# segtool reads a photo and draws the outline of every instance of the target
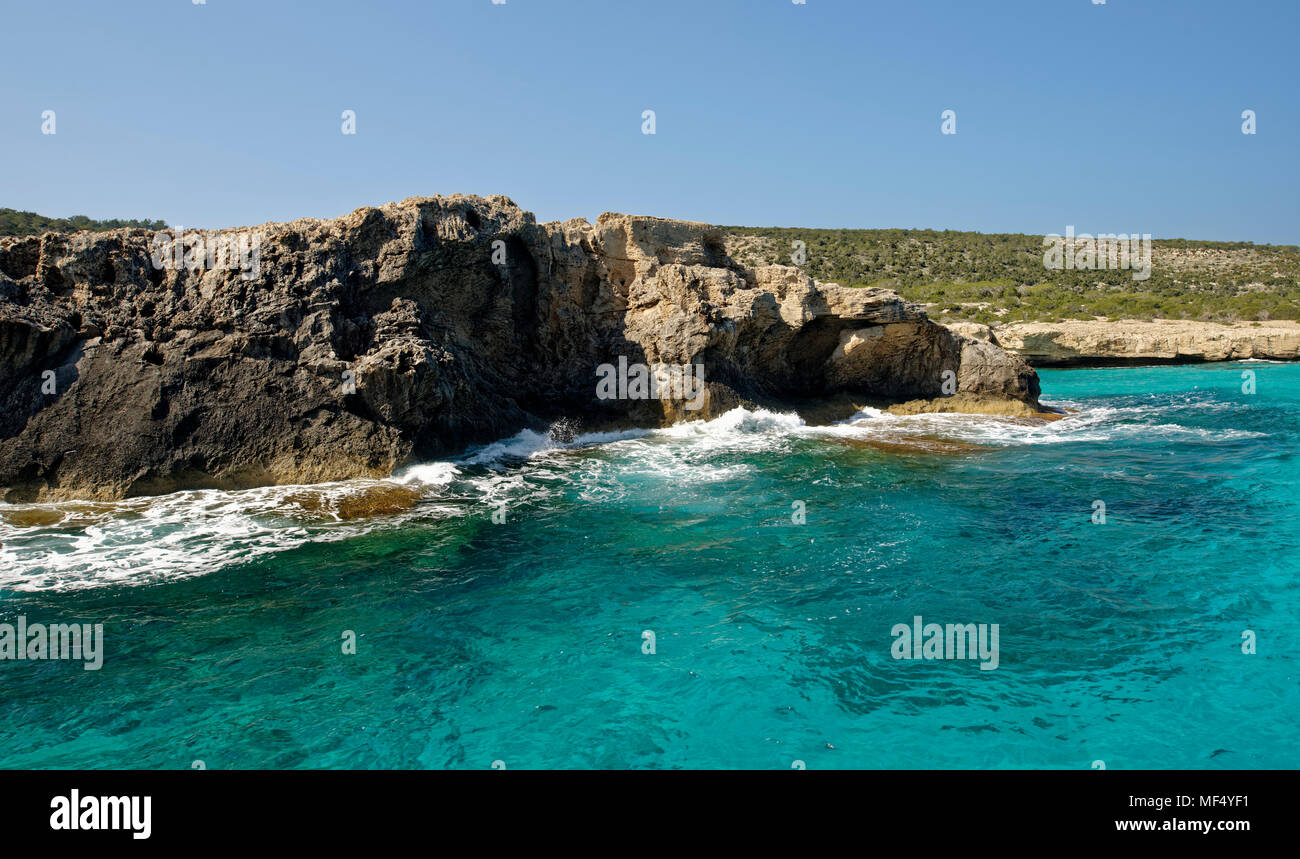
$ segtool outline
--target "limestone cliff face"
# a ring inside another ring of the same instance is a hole
[[[1228,361],[1252,358],[1280,360],[1300,360],[1300,324],[1293,322],[1237,323],[1232,325],[1182,320],[1155,320],[1148,322],[1127,320],[1099,321],[1080,320],[1055,323],[1018,323],[999,326],[993,331],[993,342],[1016,352],[1035,365],[1062,365],[1095,363]],[[969,335],[980,336],[975,332],[953,326]]]
[[[1036,406],[1038,378],[1021,358],[933,323],[891,291],[822,285],[789,267],[742,268],[727,255],[722,231],[704,224],[607,214],[596,221],[540,224],[505,197],[414,198],[330,220],[302,220],[239,231],[186,234],[186,247],[255,234],[258,265],[242,270],[211,261],[188,268],[161,236],[142,229],[0,240],[0,483],[6,499],[109,498],[203,487],[231,487],[386,475],[407,462],[441,455],[566,417],[590,427],[650,425],[715,415],[738,404],[778,407],[837,394],[893,402],[961,393],[960,400],[1013,400]],[[696,411],[683,400],[599,399],[597,369],[622,358],[630,364],[703,366],[705,386]]]

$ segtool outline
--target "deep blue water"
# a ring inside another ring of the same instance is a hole
[[[0,661],[0,767],[253,768],[582,768],[937,768],[1255,768],[1299,767],[1300,519],[1297,509],[1300,365],[1254,363],[1041,372],[1045,401],[1077,411],[1050,425],[974,416],[887,417],[869,410],[836,428],[808,428],[793,416],[743,412],[666,431],[586,438],[558,447],[531,433],[386,481],[176,495],[104,505],[0,506],[0,621],[104,623],[104,668],[90,672],[74,661]],[[998,668],[982,671],[978,660],[895,660],[890,629],[921,614],[926,622],[999,624]],[[361,517],[349,504],[382,500],[393,512]],[[358,634],[356,655],[341,652],[345,630]],[[1243,630],[1254,632],[1257,653],[1242,653]],[[1255,373],[1255,394],[1242,392],[1245,371]],[[1105,502],[1105,524],[1093,523],[1095,501]],[[801,500],[807,522],[791,521]]]

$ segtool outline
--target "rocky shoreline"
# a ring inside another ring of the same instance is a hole
[[[949,327],[965,336],[999,345],[1022,356],[1033,366],[1108,365],[1211,362],[1256,359],[1289,361],[1300,360],[1300,323],[1288,321],[1237,323],[1228,325],[1209,322],[1158,319],[1150,321],[1118,320],[1074,320],[1054,323],[1026,322],[989,327],[972,323],[957,323]]]
[[[840,288],[781,265],[747,268],[727,254],[724,230],[704,224],[608,213],[597,220],[541,224],[506,197],[456,196],[407,199],[329,220],[308,219],[239,230],[186,233],[178,243],[144,229],[0,239],[0,486],[5,500],[111,499],[194,488],[227,488],[385,476],[404,465],[556,422],[591,429],[659,425],[716,415],[738,405],[787,408],[860,401],[1017,414],[1038,409],[1039,380],[1026,361],[991,342],[950,331],[889,290]],[[597,368],[619,362],[645,366],[701,367],[705,382],[692,410],[684,399],[635,399],[633,389],[604,400],[596,395]],[[213,247],[248,249],[251,234],[255,266],[212,264]]]

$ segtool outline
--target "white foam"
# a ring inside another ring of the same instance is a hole
[[[568,442],[558,442],[550,434],[525,429],[513,436],[481,447],[472,449],[457,461],[465,464],[490,466],[516,464],[511,461],[525,460],[556,451],[575,450],[643,437],[651,431],[639,429],[581,434]]]
[[[803,427],[805,423],[797,414],[772,412],[765,409],[749,410],[743,407],[736,407],[712,420],[696,420],[678,423],[669,428],[658,430],[657,434],[677,438],[696,438],[700,437],[729,438],[740,435],[765,434],[788,432]]]
[[[464,457],[462,461],[471,464],[492,465],[509,458],[525,459],[531,456],[557,447],[549,435],[531,430],[524,430],[510,438],[491,443]]]
[[[16,526],[0,515],[0,587],[14,590],[75,589],[120,584],[149,584],[211,573],[231,565],[296,548],[310,542],[344,540],[381,527],[397,527],[415,517],[445,518],[458,512],[444,505],[416,507],[370,518],[346,520],[340,515],[339,504],[369,491],[399,485],[401,481],[358,480],[306,486],[277,486],[235,491],[204,490],[96,504],[5,505],[6,512],[38,511],[63,515],[52,525]]]
[[[280,486],[238,491],[202,490],[102,504],[2,505],[7,512],[37,511],[60,516],[53,524],[19,527],[0,515],[0,587],[16,590],[68,589],[161,582],[205,574],[311,543],[346,540],[373,531],[452,517],[484,515],[499,504],[547,504],[567,492],[584,503],[606,503],[625,497],[638,474],[670,490],[745,478],[756,467],[748,454],[780,455],[802,439],[851,438],[905,441],[919,436],[954,440],[991,447],[1161,439],[1246,440],[1267,433],[1184,426],[1169,420],[1178,409],[1239,409],[1205,394],[1189,394],[1171,404],[1168,398],[1116,406],[1064,401],[1055,405],[1078,410],[1052,422],[992,416],[944,413],[901,416],[866,407],[846,420],[827,426],[808,426],[797,414],[736,408],[711,420],[684,421],[668,428],[583,434],[566,443],[530,429],[471,451],[456,459],[411,465],[389,480],[357,480],[310,486]],[[418,492],[419,503],[367,518],[346,518],[339,507],[361,494],[398,486]]]
[[[459,470],[453,462],[435,462],[410,466],[404,469],[394,476],[394,480],[407,484],[421,484],[429,486],[442,486],[451,482],[459,474]]]

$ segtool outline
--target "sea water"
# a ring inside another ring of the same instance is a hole
[[[744,410],[663,430],[580,436],[565,444],[533,431],[380,481],[185,493],[105,504],[0,505],[0,622],[104,624],[100,671],[70,659],[0,660],[0,767],[74,768],[1300,768],[1295,726],[1300,715],[1300,504],[1300,364],[1249,363],[1042,371],[1043,401],[1068,412],[1054,423],[967,415],[892,416],[868,409],[833,427],[810,427],[794,415]],[[996,668],[941,644],[927,655],[895,644],[912,624],[997,626]]]

